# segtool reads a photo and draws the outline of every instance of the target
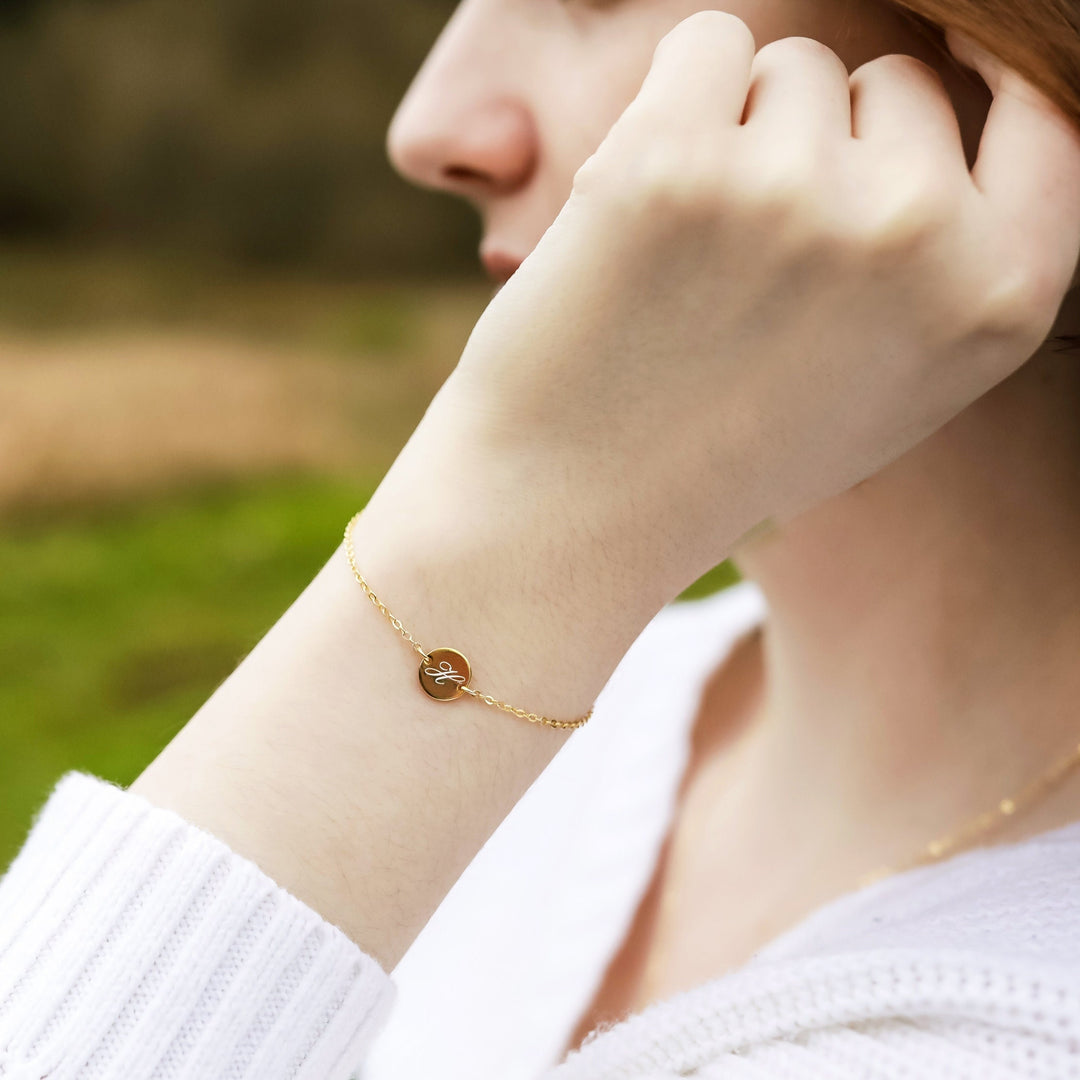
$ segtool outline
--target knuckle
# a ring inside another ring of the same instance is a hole
[[[697,223],[722,219],[742,222],[744,227],[762,230],[764,234],[804,239],[812,235],[825,216],[821,206],[826,200],[827,185],[822,165],[811,150],[790,146],[782,153],[770,153],[765,161],[755,161],[752,154],[737,165],[722,154],[685,154],[659,140],[619,171],[617,186],[605,185],[624,208],[657,221]]]
[[[657,168],[649,171],[638,184],[636,206],[644,213],[657,221],[682,222],[697,221],[712,215],[716,208],[716,200],[705,177],[694,171]]]
[[[921,247],[936,238],[952,218],[954,213],[954,201],[949,187],[934,176],[926,177],[911,177],[908,182],[901,185],[893,184],[874,204],[864,225],[864,240],[871,253],[884,256],[903,255]]]
[[[977,327],[982,334],[1014,342],[1035,349],[1046,337],[1053,325],[1063,296],[1056,278],[1032,263],[1017,260],[1010,263],[1004,271],[994,276],[984,291],[978,306]]]
[[[703,10],[686,17],[662,37],[656,47],[656,56],[659,57],[673,51],[681,52],[686,49],[715,48],[731,48],[748,50],[752,56],[755,45],[751,30],[741,18],[729,12],[716,10]]]
[[[762,240],[763,247],[782,257],[797,257],[811,253],[826,254],[843,245],[838,243],[834,209],[827,172],[812,153],[792,152],[775,158],[767,164],[731,169],[720,180],[723,203],[733,215]]]
[[[818,187],[819,166],[812,154],[789,148],[787,153],[773,156],[769,161],[759,164],[738,180],[733,181],[740,205],[769,216],[780,215],[788,217],[804,212],[814,201]]]
[[[624,163],[624,168],[620,170],[617,183],[606,185],[610,198],[636,217],[648,217],[657,223],[699,214],[706,200],[707,182],[698,169],[688,168],[681,156],[674,153],[661,141],[657,141],[644,152]]]
[[[737,41],[753,41],[753,35],[745,21],[733,13],[719,10],[703,10],[690,15],[679,24],[683,32],[695,37],[708,35],[725,40],[733,39]]]
[[[843,62],[833,50],[822,42],[810,37],[795,35],[776,39],[763,45],[756,55],[755,63],[764,66],[776,65],[783,67],[795,62],[820,63],[843,66]]]
[[[868,79],[884,77],[894,80],[915,81],[940,87],[944,85],[942,76],[932,65],[914,56],[904,53],[888,53],[865,62],[851,72],[850,81],[854,87]]]
[[[721,146],[689,144],[681,132],[670,131],[670,125],[651,125],[652,137],[648,140],[637,140],[632,149],[625,147],[604,168],[603,186],[606,198],[636,215],[648,214],[660,220],[697,219],[716,212],[724,184],[723,150]]]

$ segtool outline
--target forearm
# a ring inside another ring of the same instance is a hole
[[[533,724],[465,697],[448,704],[430,700],[418,686],[418,657],[364,594],[339,547],[304,593],[127,793],[89,777],[69,776],[55,790],[0,892],[0,1058],[29,1075],[77,1076],[89,1060],[103,1077],[150,1077],[167,1058],[179,1075],[301,1076],[342,1080],[353,1073],[393,1003],[390,971],[488,836],[565,741],[567,732]],[[463,433],[461,399],[442,394],[357,522],[354,547],[364,576],[428,649],[450,644],[474,660],[474,688],[556,719],[575,719],[589,708],[616,664],[670,590],[670,575],[642,576],[629,555],[651,545],[616,541],[622,497],[604,525],[574,509],[590,501],[562,497],[523,460],[512,463]]]
[[[467,697],[445,704],[426,698],[417,682],[418,657],[363,594],[339,547],[311,585],[135,784],[133,790],[212,832],[346,932],[390,970],[482,844],[561,746],[568,733],[518,719]],[[356,525],[357,562],[372,588],[428,649],[449,644],[473,661],[473,685],[512,703],[563,720],[582,715],[658,603],[619,574],[598,573],[603,557],[596,541],[573,529],[507,512],[515,500],[500,493],[501,479],[477,463],[454,462],[468,469],[469,484],[454,485],[445,469],[430,469],[424,483],[426,437],[422,431],[405,451]]]

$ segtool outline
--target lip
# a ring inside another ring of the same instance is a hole
[[[499,285],[505,284],[521,265],[522,259],[503,251],[481,247],[480,254],[480,260],[488,276]]]

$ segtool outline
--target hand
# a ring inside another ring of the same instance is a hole
[[[920,441],[1022,364],[1048,335],[1080,253],[1080,133],[1037,89],[993,60],[971,57],[995,95],[976,164],[969,173],[954,108],[936,72],[912,56],[878,58],[850,74],[829,48],[803,37],[778,40],[759,50],[739,18],[710,10],[686,19],[661,42],[641,92],[576,176],[571,198],[544,238],[481,318],[447,390],[457,410],[467,401],[474,434],[506,473],[508,506],[603,537],[609,553],[631,537],[636,551],[621,550],[626,575],[670,574],[661,586],[671,595],[725,555],[740,535],[764,518],[787,516],[868,476]]]

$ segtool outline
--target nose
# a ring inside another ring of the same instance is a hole
[[[480,202],[492,196],[512,193],[527,184],[536,167],[538,144],[535,122],[522,89],[514,85],[512,72],[507,71],[503,52],[478,23],[467,18],[468,5],[462,5],[425,61],[394,116],[386,139],[390,162],[407,179],[422,186],[444,190]]]
[[[399,173],[414,183],[472,198],[511,193],[526,184],[534,169],[536,140],[531,119],[524,108],[510,101],[460,103],[456,108],[437,96],[426,94],[406,99],[391,125],[387,143],[390,160]]]

